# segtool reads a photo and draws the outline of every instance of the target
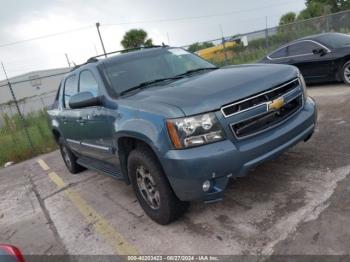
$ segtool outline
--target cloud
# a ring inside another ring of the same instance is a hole
[[[194,0],[190,1],[180,0],[175,1],[169,0],[135,0],[131,1],[121,0],[106,0],[102,1],[94,0],[58,0],[54,1],[40,0],[30,0],[19,3],[15,1],[6,1],[0,11],[0,45],[16,41],[69,30],[82,27],[91,26],[91,28],[76,32],[0,48],[0,56],[8,69],[10,76],[34,70],[66,66],[65,52],[77,63],[85,62],[87,58],[96,54],[95,48],[102,54],[100,42],[94,25],[98,20],[102,25],[101,30],[107,51],[121,50],[120,42],[125,31],[134,28],[144,28],[156,44],[168,43],[168,34],[172,45],[179,46],[190,44],[197,41],[204,41],[221,37],[220,24],[226,36],[264,28],[266,15],[269,20],[269,25],[276,25],[280,15],[289,11],[300,11],[304,6],[304,0],[287,1],[273,0],[264,1],[252,0],[240,1],[220,0],[216,1],[208,0]],[[221,13],[231,13],[224,16],[210,16],[206,18],[185,20],[177,18],[204,16]],[[161,22],[141,22],[153,20],[173,20],[177,21]],[[130,23],[137,21],[142,23],[104,26],[110,24]]]

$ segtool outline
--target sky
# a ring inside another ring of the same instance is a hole
[[[77,64],[85,62],[88,58],[97,54],[102,54],[102,49],[95,26],[96,22],[100,22],[100,29],[107,52],[123,49],[120,44],[125,31],[134,28],[143,28],[153,40],[154,44],[159,44],[163,42],[172,46],[182,46],[197,42],[220,38],[222,36],[221,27],[225,37],[263,29],[266,27],[266,16],[268,27],[276,26],[281,15],[290,11],[299,12],[305,8],[305,0],[206,0],[102,0],[11,0],[0,0],[0,59],[3,63],[9,76],[14,76],[32,71],[63,67],[68,66],[65,54],[69,56],[69,60]],[[5,77],[0,71],[0,80]]]

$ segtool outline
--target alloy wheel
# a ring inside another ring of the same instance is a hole
[[[350,64],[348,64],[345,68],[344,73],[344,77],[347,82],[350,83]]]
[[[160,194],[156,184],[152,176],[148,170],[143,166],[139,166],[136,170],[136,175],[138,188],[143,198],[151,208],[155,210],[160,208]]]

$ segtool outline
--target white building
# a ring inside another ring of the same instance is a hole
[[[18,101],[26,99],[29,100],[36,97],[37,98],[51,94],[53,97],[57,90],[60,82],[63,78],[64,74],[70,70],[69,68],[60,68],[56,69],[52,69],[32,72],[10,78],[9,80],[12,84],[12,87]],[[2,86],[7,84],[7,80],[2,80],[0,83],[0,105],[12,101],[13,99],[8,86]]]

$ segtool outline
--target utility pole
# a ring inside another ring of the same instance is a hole
[[[18,103],[10,81],[7,75],[3,62],[1,62],[2,68],[4,72],[9,88],[16,107],[17,112],[21,119],[21,121],[22,127],[27,138],[30,146],[33,151],[34,155],[36,153],[35,150],[34,146],[32,141],[28,130],[26,125],[24,117],[20,110]]]
[[[222,37],[222,43],[224,51],[224,55],[225,65],[229,64],[228,63],[227,58],[226,47],[224,35],[222,26],[220,23],[219,25]]]
[[[268,54],[269,50],[269,45],[268,36],[269,38],[268,33],[268,18],[266,15],[265,20],[266,27],[265,32],[265,43],[266,51]]]
[[[101,42],[102,47],[105,57],[107,57],[106,51],[104,45],[101,34],[99,29],[100,25],[100,24],[98,21],[96,24],[97,31]]]
[[[68,59],[68,55],[66,52],[65,55],[67,62],[69,66],[70,69],[71,65],[69,58]]]

